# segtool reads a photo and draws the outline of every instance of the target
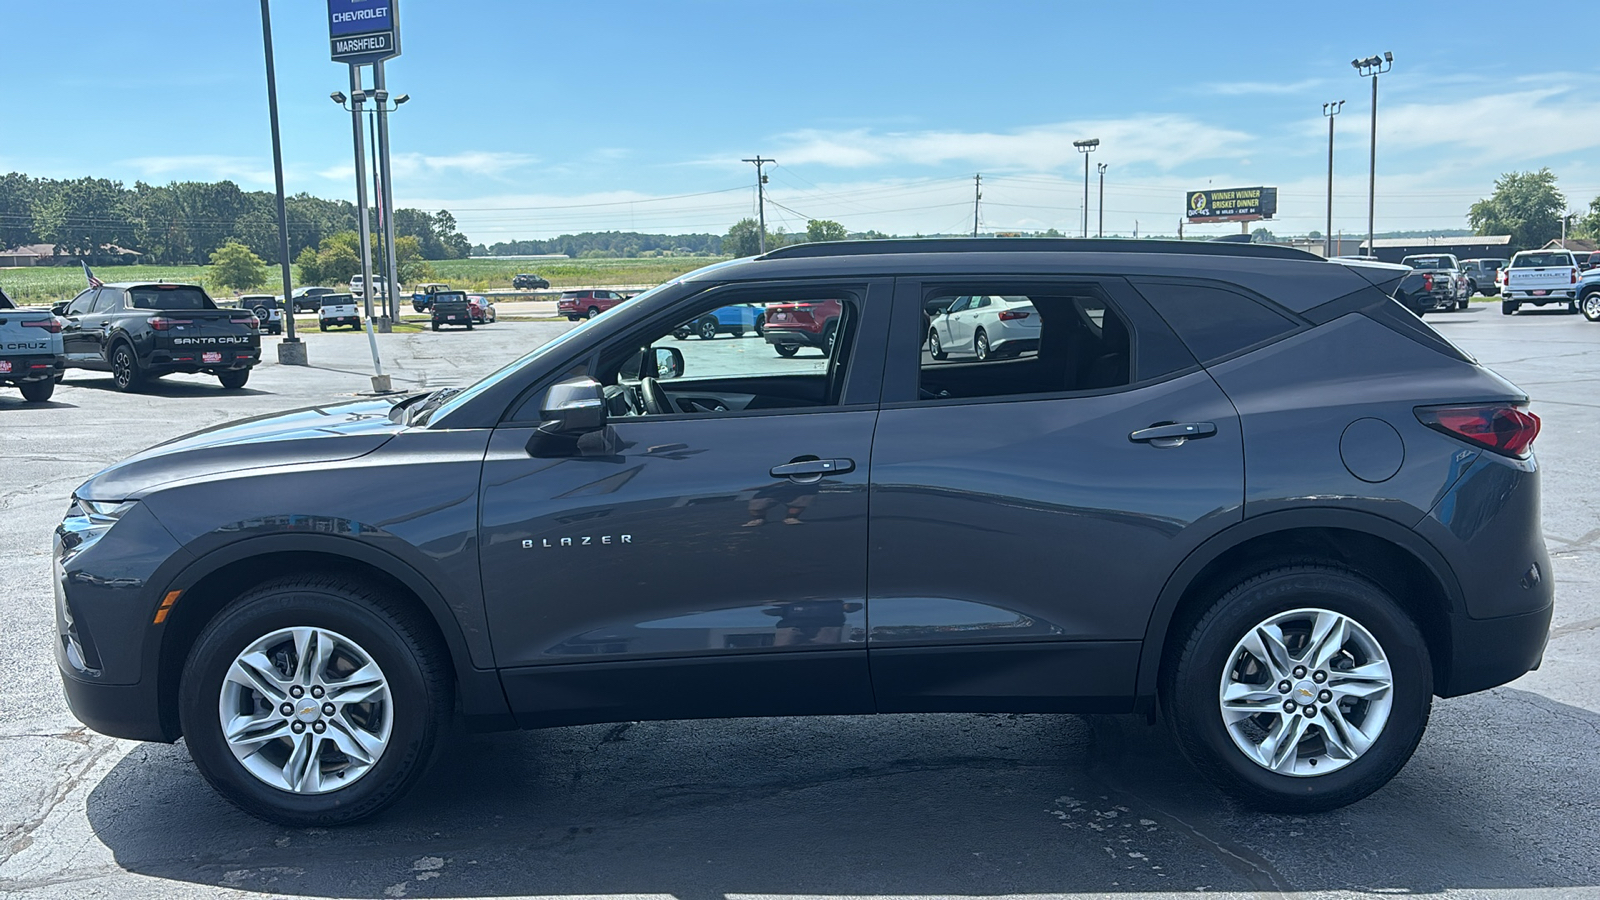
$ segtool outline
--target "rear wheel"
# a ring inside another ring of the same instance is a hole
[[[980,328],[976,331],[974,341],[974,352],[976,357],[980,362],[988,359],[990,355],[990,345],[986,334],[984,330]]]
[[[592,319],[598,316],[601,312],[598,307],[591,306],[587,310],[587,318]]]
[[[718,324],[716,319],[712,317],[705,317],[697,323],[696,329],[696,333],[701,340],[711,340],[716,337],[718,330]]]
[[[53,378],[24,383],[18,386],[25,401],[32,403],[40,403],[48,401],[53,394],[56,382]]]
[[[776,352],[781,356],[787,358],[795,356],[799,348],[798,344],[786,344],[781,343],[773,345]]]
[[[236,390],[242,388],[247,383],[250,373],[249,369],[222,371],[217,376],[222,387],[228,390]]]
[[[121,392],[135,392],[143,385],[144,376],[132,349],[127,343],[119,343],[113,350],[111,359],[114,387]]]
[[[1426,644],[1418,628],[1384,590],[1344,569],[1298,565],[1270,571],[1235,586],[1195,622],[1163,669],[1161,699],[1181,749],[1196,767],[1242,799],[1264,809],[1301,813],[1324,811],[1359,801],[1387,783],[1407,762],[1421,738],[1431,709],[1432,673]]]
[[[754,329],[755,335],[759,337],[764,336],[765,332],[765,320],[764,314],[757,317],[754,324]]]
[[[1518,310],[1520,303],[1516,301],[1502,300],[1501,305],[1501,311],[1503,315],[1514,315]]]
[[[936,330],[930,330],[928,339],[928,343],[930,354],[935,360],[942,360],[946,359],[948,354],[943,349],[938,334]]]
[[[431,323],[431,330],[436,332],[440,330],[440,324],[436,321]]]
[[[293,827],[338,825],[368,817],[393,803],[416,781],[432,756],[439,727],[451,714],[452,692],[445,653],[424,617],[369,586],[329,575],[287,577],[258,587],[233,602],[204,629],[188,655],[180,683],[180,719],[189,750],[202,775],[226,798],[252,815]]]

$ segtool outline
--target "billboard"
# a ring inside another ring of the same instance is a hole
[[[1276,213],[1277,191],[1276,187],[1246,187],[1191,191],[1186,196],[1185,213],[1187,222],[1194,223],[1248,221],[1273,218]]]
[[[330,46],[332,61],[356,65],[373,63],[400,55],[399,47],[396,0],[328,0]]]

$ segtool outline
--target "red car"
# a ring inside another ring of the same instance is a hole
[[[557,303],[558,314],[566,315],[569,320],[576,321],[582,318],[593,318],[622,302],[626,297],[615,291],[600,289],[564,291]]]
[[[767,305],[763,337],[782,357],[793,357],[802,346],[819,348],[825,356],[831,355],[843,306],[838,300],[798,301]]]
[[[496,322],[497,317],[494,304],[481,296],[469,296],[469,303],[471,321],[480,324]]]

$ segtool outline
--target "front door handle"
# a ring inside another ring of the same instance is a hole
[[[1130,441],[1148,443],[1155,447],[1168,448],[1182,446],[1187,440],[1207,437],[1216,434],[1216,426],[1209,422],[1193,422],[1189,423],[1162,423],[1132,432],[1129,436]]]
[[[770,475],[775,478],[787,478],[804,483],[816,482],[826,475],[847,473],[853,471],[855,467],[854,460],[846,458],[832,459],[803,459],[773,467],[770,471]]]

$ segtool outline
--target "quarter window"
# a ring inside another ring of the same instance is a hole
[[[932,295],[924,301],[925,323],[919,378],[919,397],[928,400],[1103,390],[1129,384],[1133,342],[1124,319],[1095,292],[1064,290],[1060,293]]]
[[[1294,320],[1241,293],[1214,286],[1170,282],[1136,281],[1136,287],[1179,336],[1198,360],[1208,363],[1292,331],[1298,326]]]

